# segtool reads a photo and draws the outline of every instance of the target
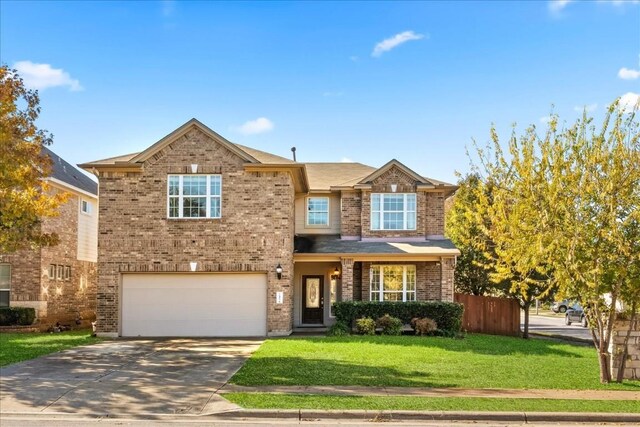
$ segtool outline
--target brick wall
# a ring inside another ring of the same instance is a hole
[[[445,201],[444,192],[430,192],[424,193],[426,198],[425,203],[426,207],[425,224],[425,232],[426,236],[430,236],[442,238],[444,237],[445,220],[445,211],[444,207]]]
[[[342,191],[341,208],[341,236],[346,237],[371,238],[444,238],[444,192],[432,192],[418,191],[415,180],[396,167],[392,168],[371,182],[371,190]],[[396,193],[416,193],[416,230],[371,230],[371,193],[392,193],[391,184],[397,185]]]
[[[56,231],[60,239],[59,244],[53,247],[46,247],[41,249],[41,299],[46,302],[46,315],[40,320],[44,323],[53,323],[57,322],[66,323],[75,321],[79,316],[88,321],[94,319],[96,306],[96,263],[87,261],[78,261],[77,257],[78,219],[80,198],[74,194],[69,197],[67,202],[59,208],[59,216],[43,220],[43,231],[48,232]],[[61,280],[49,277],[48,270],[51,264],[71,267],[70,278]]]
[[[370,269],[372,265],[416,265],[416,298],[418,301],[439,300],[442,292],[440,281],[440,266],[435,262],[362,262],[361,287],[361,292],[360,296],[363,301],[370,301]]]
[[[243,167],[244,161],[196,128],[192,129],[146,161],[142,173],[103,172],[100,177],[99,230],[97,312],[98,332],[114,334],[119,331],[118,307],[120,274],[127,271],[174,272],[189,271],[189,261],[199,261],[199,271],[253,272],[259,271],[268,273],[268,333],[273,335],[290,332],[293,324],[293,264],[294,190],[292,177],[286,172],[244,172]],[[167,219],[167,174],[188,174],[191,164],[198,164],[198,173],[214,173],[222,175],[222,219]],[[273,302],[277,291],[284,291],[284,304],[276,306]],[[274,270],[279,263],[283,268],[282,280],[277,280]]]
[[[95,317],[96,296],[96,263],[77,260],[77,244],[79,197],[72,193],[67,202],[59,207],[58,216],[43,219],[42,231],[47,233],[56,232],[60,239],[57,246],[21,250],[13,254],[0,255],[0,263],[11,263],[11,279],[10,306],[34,307],[39,320],[43,325],[56,322],[67,323],[75,320],[79,315],[88,322]],[[68,280],[57,280],[48,276],[49,264],[70,266],[71,276]]]
[[[344,237],[355,237],[360,238],[362,229],[361,224],[361,217],[362,203],[360,191],[341,191],[341,235]]]

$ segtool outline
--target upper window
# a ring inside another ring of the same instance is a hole
[[[371,196],[371,230],[416,230],[416,193],[401,193],[397,194],[385,193],[373,193]]]
[[[168,218],[221,218],[221,175],[168,175]]]
[[[11,274],[11,265],[7,264],[0,264],[0,307],[9,307],[10,296]]]
[[[371,301],[416,301],[416,269],[415,265],[376,265],[371,267],[370,274],[370,287]]]
[[[307,200],[307,225],[314,226],[329,226],[329,197],[308,197]]]
[[[91,212],[91,204],[89,201],[83,200],[81,202],[81,211],[84,213],[90,214]]]

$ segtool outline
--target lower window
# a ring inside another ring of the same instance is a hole
[[[371,301],[401,301],[403,302],[416,300],[416,265],[373,265],[370,271],[370,291]]]
[[[11,274],[11,265],[7,264],[0,264],[0,307],[9,307],[10,296]]]

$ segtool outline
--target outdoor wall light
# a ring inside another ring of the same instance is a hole
[[[277,275],[277,279],[280,280],[282,277],[283,269],[279,262],[279,264],[276,266],[275,271]]]
[[[335,277],[338,278],[340,277],[340,271],[337,266],[333,272],[333,276],[337,276]]]

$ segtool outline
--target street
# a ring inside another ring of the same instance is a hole
[[[568,337],[570,338],[588,340],[593,340],[589,329],[581,326],[577,323],[573,323],[572,325],[565,325],[563,316],[552,317],[547,315],[540,315],[530,314],[529,332],[545,335]],[[524,327],[524,315],[521,318],[521,327]]]

